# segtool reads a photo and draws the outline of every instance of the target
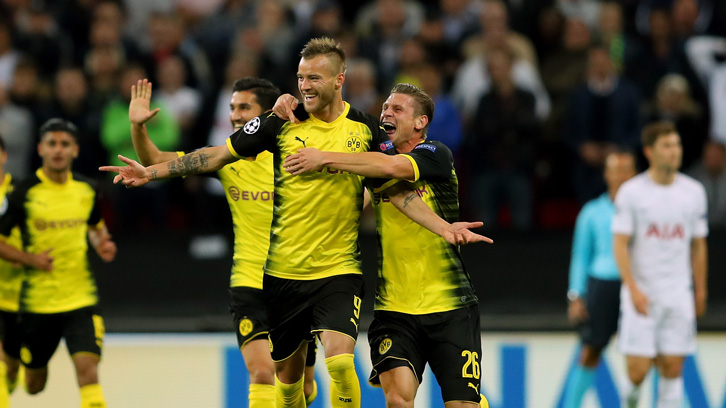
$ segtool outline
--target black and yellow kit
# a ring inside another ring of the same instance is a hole
[[[273,359],[277,361],[286,359],[295,351],[303,340],[309,340],[311,331],[327,330],[342,333],[356,339],[358,331],[357,321],[350,319],[359,313],[362,280],[330,279],[347,275],[361,275],[360,254],[357,239],[363,199],[363,180],[361,176],[329,168],[299,176],[290,175],[283,168],[284,159],[303,147],[313,147],[323,151],[354,153],[372,150],[381,151],[391,147],[387,136],[376,119],[346,104],[342,114],[332,122],[326,122],[306,113],[300,104],[294,115],[303,121],[294,124],[280,119],[273,114],[266,114],[250,121],[227,140],[227,146],[234,156],[241,159],[252,158],[266,150],[273,154],[274,187],[273,215],[269,250],[264,268],[266,282],[263,286],[271,330],[269,334]],[[315,298],[295,296],[306,293],[316,293]],[[275,279],[274,290],[266,283]],[[282,304],[291,305],[283,310],[277,307]]]
[[[369,382],[377,386],[380,382],[379,374],[400,366],[409,366],[420,382],[425,365],[429,364],[441,387],[443,400],[479,402],[481,342],[478,301],[469,276],[464,267],[458,248],[411,220],[392,205],[386,192],[387,188],[398,183],[406,183],[438,216],[451,223],[459,221],[458,183],[450,150],[442,142],[424,141],[402,156],[410,160],[414,170],[413,181],[388,180],[369,180],[369,187],[373,188],[372,201],[376,215],[379,244],[379,273],[375,304],[374,319],[368,332],[373,368]]]
[[[8,355],[14,358],[19,358],[20,343],[17,312],[24,271],[22,267],[14,265],[0,258],[0,340],[3,346],[3,351]],[[12,176],[6,172],[0,186],[0,217],[6,212],[9,206],[9,195],[14,188]],[[5,242],[18,249],[22,248],[19,228],[14,228]]]
[[[39,168],[35,174],[17,185],[9,199],[7,212],[0,218],[0,235],[7,237],[16,226],[20,228],[23,250],[30,253],[40,253],[49,250],[54,259],[52,272],[26,268],[25,279],[20,295],[19,304],[21,312],[42,313],[59,313],[96,305],[98,298],[95,280],[89,268],[87,256],[88,244],[88,225],[101,226],[103,222],[97,200],[97,192],[94,186],[76,175],[69,173],[67,182],[59,184],[49,180]]]

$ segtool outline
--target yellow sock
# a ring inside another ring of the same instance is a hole
[[[266,384],[249,384],[249,408],[274,408],[275,404],[275,386]]]
[[[84,386],[80,388],[81,401],[81,408],[107,408],[106,402],[104,398],[102,388],[100,384],[90,384]]]
[[[331,406],[334,408],[360,408],[361,404],[361,393],[360,384],[355,370],[353,354],[341,354],[333,357],[326,358],[325,362],[331,378],[330,388]]]
[[[318,390],[317,386],[317,382],[313,379],[313,389],[310,395],[306,397],[306,406],[310,406],[313,403],[317,396]]]
[[[481,398],[480,404],[480,408],[490,408],[489,405],[488,401],[484,395],[482,394],[480,394]]]
[[[293,384],[283,384],[276,375],[275,392],[276,396],[275,403],[275,408],[306,408],[304,392],[304,378],[302,378],[297,382]]]
[[[7,367],[4,361],[0,361],[0,408],[5,408],[9,407],[9,396],[7,378]]]

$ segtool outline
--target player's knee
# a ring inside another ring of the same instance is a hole
[[[275,381],[274,374],[274,367],[266,367],[261,365],[259,366],[248,367],[250,379],[250,384],[261,384],[274,385]]]
[[[681,376],[682,369],[682,365],[678,360],[673,362],[666,362],[660,367],[661,375],[666,378],[677,378]]]
[[[650,368],[645,368],[637,366],[632,366],[628,368],[628,376],[631,382],[636,386],[641,384],[644,380]]]
[[[413,408],[414,396],[405,395],[395,390],[392,390],[385,394],[386,404],[386,408]]]

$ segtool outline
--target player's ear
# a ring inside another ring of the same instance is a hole
[[[336,76],[336,89],[340,89],[343,85],[345,81],[345,74],[343,73],[338,73]]]
[[[421,131],[425,128],[428,123],[428,117],[425,115],[420,115],[415,119],[414,124],[414,129],[417,131]]]

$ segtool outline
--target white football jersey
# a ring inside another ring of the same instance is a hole
[[[612,224],[612,233],[632,236],[629,250],[632,274],[639,288],[651,299],[672,294],[679,291],[688,290],[692,287],[691,246],[692,239],[708,236],[706,193],[703,184],[679,172],[671,185],[662,185],[654,182],[645,171],[625,183],[619,189],[615,199],[615,214]]]

